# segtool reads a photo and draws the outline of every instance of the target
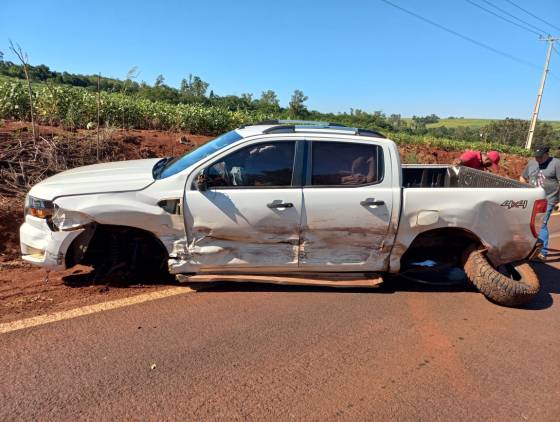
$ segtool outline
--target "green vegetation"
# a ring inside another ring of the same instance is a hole
[[[210,85],[198,76],[188,75],[177,89],[166,85],[164,76],[160,74],[152,86],[135,80],[138,71],[133,67],[123,80],[100,77],[100,124],[109,127],[123,127],[143,129],[184,130],[195,133],[218,134],[243,124],[274,118],[284,119],[289,118],[330,121],[352,126],[382,131],[399,143],[420,144],[448,149],[497,149],[503,152],[525,153],[523,148],[529,121],[516,119],[495,120],[485,119],[471,119],[452,117],[443,120],[434,114],[404,118],[397,114],[387,116],[379,110],[372,113],[352,108],[349,113],[322,113],[308,109],[305,103],[309,98],[301,91],[296,89],[287,108],[282,107],[275,92],[266,89],[257,100],[250,94],[219,96],[209,89]],[[32,81],[35,114],[39,122],[54,125],[61,125],[71,129],[93,127],[97,121],[97,75],[81,75],[52,71],[45,65],[29,66],[29,74]],[[30,111],[22,66],[0,59],[0,118],[29,119]],[[556,149],[560,148],[560,122],[539,122],[535,137],[536,143],[547,143]]]
[[[466,127],[476,128],[480,128],[489,124],[494,120],[492,119],[485,119],[463,118],[449,118],[445,119],[441,119],[437,122],[433,123],[427,125],[428,128],[433,128],[440,127],[444,126],[449,128]]]
[[[100,124],[107,126],[126,127],[142,129],[184,130],[196,133],[216,134],[248,122],[270,118],[270,116],[258,112],[232,111],[216,107],[197,104],[180,104],[176,105],[129,96],[123,94],[102,92],[100,98]],[[62,125],[69,128],[86,128],[88,123],[97,122],[97,95],[84,89],[57,85],[38,84],[33,87],[35,111],[39,122],[54,125]],[[0,118],[10,118],[28,120],[29,106],[26,89],[22,82],[0,82]]]

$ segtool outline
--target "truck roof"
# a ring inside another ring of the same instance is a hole
[[[329,122],[298,120],[267,120],[258,123],[243,125],[236,130],[241,136],[245,137],[263,134],[286,133],[335,133],[354,136],[361,136],[379,138],[387,138],[379,132],[372,130],[346,126],[342,124]]]

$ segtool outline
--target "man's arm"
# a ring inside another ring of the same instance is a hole
[[[528,165],[527,165],[524,170],[522,174],[520,176],[519,180],[524,183],[528,183]]]

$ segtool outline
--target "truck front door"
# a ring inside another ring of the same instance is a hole
[[[187,251],[189,267],[194,271],[203,270],[226,270],[244,268],[287,270],[298,265],[299,227],[301,216],[302,193],[301,182],[295,183],[294,166],[297,142],[292,140],[261,141],[237,148],[202,169],[207,181],[207,191],[198,191],[195,186],[187,186],[185,191],[184,210],[188,244]]]
[[[375,144],[373,140],[339,142],[325,139],[309,141],[306,182],[303,191],[303,209],[300,248],[300,268],[307,271],[381,271],[387,269],[392,239],[391,215],[393,210],[393,191],[389,169],[391,164],[389,159],[385,160],[383,146]]]

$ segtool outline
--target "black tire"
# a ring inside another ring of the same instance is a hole
[[[522,305],[532,300],[538,293],[540,289],[540,285],[538,277],[534,271],[527,262],[523,262],[516,264],[511,264],[504,266],[503,273],[498,271],[490,264],[482,251],[474,249],[470,249],[464,253],[464,270],[468,278],[482,294],[492,302],[505,306],[513,307]]]

